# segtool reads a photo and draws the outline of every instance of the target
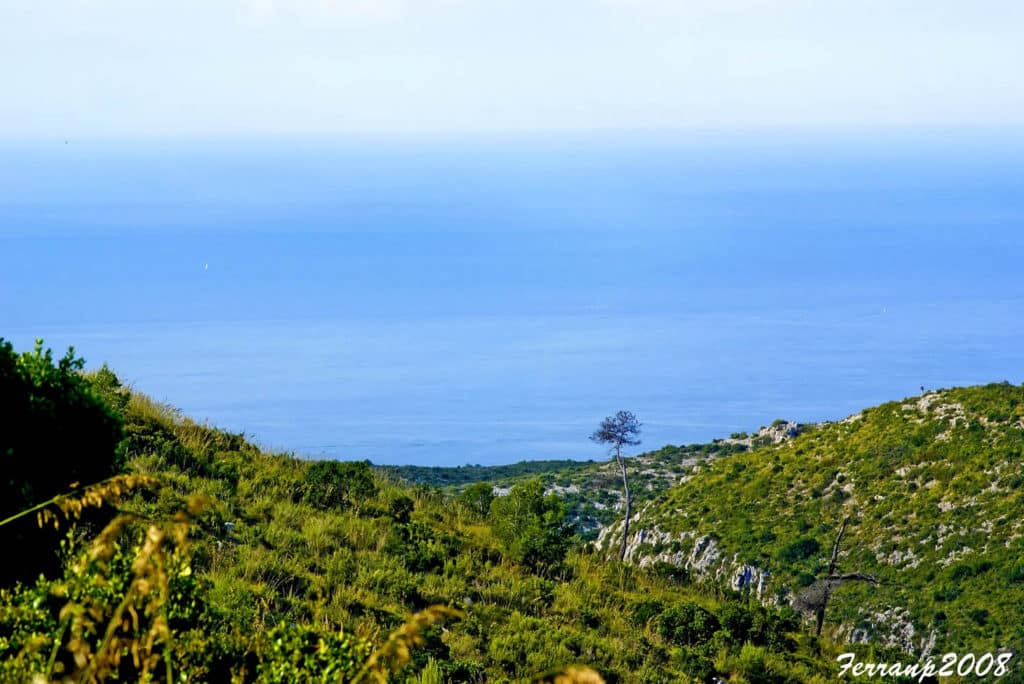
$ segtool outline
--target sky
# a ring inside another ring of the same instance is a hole
[[[495,131],[898,127],[1020,127],[1024,121],[1024,3],[1013,0],[225,0],[0,0],[0,138],[247,136]]]

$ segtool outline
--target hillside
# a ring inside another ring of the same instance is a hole
[[[835,423],[805,426],[784,422],[702,446],[668,447],[629,459],[640,501],[626,564],[602,550],[619,525],[612,496],[619,482],[607,463],[575,464],[536,476],[442,488],[407,483],[364,462],[306,461],[260,450],[239,435],[201,424],[122,385],[108,368],[86,375],[71,354],[57,362],[40,348],[18,355],[0,340],[0,402],[8,419],[0,427],[0,450],[9,497],[0,503],[2,543],[20,553],[0,583],[0,681],[391,681],[412,684],[533,681],[650,682],[824,683],[839,679],[836,655],[851,651],[869,663],[906,661],[911,653],[1020,651],[1024,629],[1021,495],[1024,446],[1024,389],[1006,384],[939,391],[873,408]],[[790,604],[823,576],[836,529],[848,518],[838,570],[878,578],[879,585],[854,580],[836,589],[819,638],[809,616],[801,617]],[[610,522],[597,524],[596,545],[579,533],[581,506],[591,506]],[[84,487],[65,482],[65,471],[110,477]]]
[[[609,459],[598,461],[525,461],[509,465],[444,467],[399,466],[377,466],[382,471],[411,483],[438,486],[457,493],[474,482],[486,482],[492,484],[496,493],[506,493],[511,486],[536,476],[545,486],[547,492],[558,495],[566,502],[570,516],[579,534],[586,540],[596,539],[598,532],[620,518],[624,509],[621,476],[617,466]],[[779,419],[751,433],[740,433],[708,443],[681,446],[667,445],[659,449],[627,457],[632,497],[635,505],[649,501],[691,474],[695,466],[708,460],[746,451],[753,447],[779,443],[800,434],[807,426]]]
[[[852,580],[837,589],[827,609],[826,630],[835,640],[883,642],[911,652],[1023,650],[1024,635],[1024,389],[1006,383],[931,392],[871,408],[837,422],[811,426],[794,439],[697,465],[689,478],[659,495],[635,515],[627,558],[641,567],[666,562],[726,586],[751,591],[768,604],[785,605],[825,573],[835,536],[844,518],[850,517],[839,557],[840,572],[876,575],[881,584]],[[600,544],[613,547],[621,521],[604,530]]]
[[[58,363],[40,349],[18,355],[0,341],[0,392],[6,412],[19,418],[0,425],[0,445],[6,477],[26,503],[6,502],[0,535],[7,546],[33,538],[39,556],[19,555],[18,575],[0,585],[0,681],[80,681],[403,682],[408,683],[550,681],[563,672],[561,682],[708,682],[718,678],[741,682],[828,682],[836,677],[835,657],[846,645],[809,638],[798,617],[786,607],[767,607],[691,579],[663,563],[640,568],[606,560],[579,542],[561,496],[544,494],[545,485],[537,479],[516,483],[505,496],[494,497],[489,485],[457,494],[393,479],[363,463],[313,462],[261,451],[239,435],[196,423],[173,409],[123,387],[107,368],[85,376],[70,354]],[[62,468],[87,451],[98,469],[114,475],[92,486],[34,489],[29,480],[61,481]],[[104,428],[91,438],[85,428],[94,419]]]

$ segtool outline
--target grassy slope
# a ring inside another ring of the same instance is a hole
[[[938,649],[987,651],[1005,646],[1019,652],[1024,646],[1024,470],[1024,389],[1006,383],[933,392],[869,409],[844,421],[822,425],[786,443],[707,463],[688,481],[667,491],[642,514],[634,529],[657,541],[637,546],[635,560],[689,557],[699,536],[712,535],[722,555],[711,571],[724,570],[727,578],[741,562],[771,571],[767,591],[781,600],[822,572],[842,518],[852,516],[842,547],[841,571],[874,573],[885,582],[876,588],[856,582],[838,590],[828,620],[843,638],[856,628],[918,648],[934,632]],[[669,539],[650,536],[653,529],[672,534]]]
[[[832,661],[865,609],[904,606],[917,638],[934,628],[942,645],[982,651],[1021,644],[1023,569],[1020,554],[1024,389],[997,385],[948,391],[867,410],[856,419],[814,428],[783,444],[737,453],[728,442],[711,448],[669,447],[634,459],[638,480],[650,478],[649,503],[635,529],[663,529],[676,540],[636,546],[634,561],[687,552],[693,533],[713,535],[728,562],[747,562],[772,571],[767,597],[786,594],[821,568],[824,550],[792,562],[792,543],[808,537],[826,549],[841,517],[853,514],[842,568],[876,573],[888,582],[876,591],[853,585],[840,590],[830,613],[826,639],[815,641],[784,610],[764,612],[749,594],[725,591],[721,579],[689,579],[665,564],[621,565],[579,548],[570,551],[563,564],[539,575],[507,557],[489,522],[454,503],[450,492],[378,475],[374,497],[322,511],[304,502],[302,494],[310,462],[261,452],[238,436],[198,424],[137,394],[123,408],[126,427],[125,457],[128,471],[151,474],[164,484],[157,494],[136,497],[127,507],[151,519],[169,518],[197,493],[212,502],[193,528],[192,555],[202,618],[178,639],[181,667],[223,668],[270,657],[275,625],[300,625],[327,635],[342,630],[377,641],[414,611],[437,602],[465,610],[467,618],[437,632],[417,652],[419,670],[431,659],[446,681],[516,681],[575,661],[594,665],[611,681],[687,681],[687,676],[719,676],[741,682],[834,681],[837,672]],[[551,484],[578,485],[581,500],[596,477],[614,481],[603,463],[545,476]],[[23,619],[27,599],[49,590],[44,585],[23,596],[16,591],[0,599],[0,623]],[[868,661],[896,660],[896,652],[858,645]],[[410,520],[394,515],[393,503],[406,496],[414,502]],[[684,480],[666,491],[661,483]]]
[[[410,484],[378,474],[378,495],[356,507],[316,511],[298,497],[309,462],[260,452],[237,436],[199,425],[136,394],[126,410],[129,469],[158,476],[166,485],[157,499],[137,500],[135,506],[147,516],[169,515],[186,495],[204,494],[213,502],[194,538],[194,565],[203,583],[211,631],[232,637],[241,649],[257,647],[276,623],[293,622],[327,630],[343,629],[377,641],[412,612],[434,603],[465,609],[467,617],[423,648],[419,659],[434,658],[453,681],[512,681],[578,661],[598,668],[611,681],[685,681],[688,674],[717,672],[724,676],[749,670],[776,674],[762,681],[829,681],[835,669],[826,656],[815,654],[831,645],[809,647],[796,635],[750,646],[746,627],[721,628],[715,639],[688,645],[670,634],[661,615],[681,605],[700,605],[715,615],[760,615],[758,608],[727,598],[716,587],[692,586],[669,573],[623,566],[572,550],[562,567],[540,576],[506,558],[486,521],[452,504],[450,495],[438,489]],[[415,499],[411,521],[400,522],[389,515],[389,503],[402,495]],[[782,612],[770,620],[787,620]]]

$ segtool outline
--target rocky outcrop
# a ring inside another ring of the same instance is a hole
[[[687,567],[695,571],[699,574],[706,574],[720,558],[721,552],[718,544],[715,539],[710,536],[702,536],[696,540],[694,546],[687,563]]]
[[[768,445],[778,444],[798,436],[808,426],[792,421],[777,420],[768,426],[763,426],[756,432],[749,435],[740,436],[719,440],[721,443],[742,445],[751,448]]]
[[[908,609],[894,607],[881,611],[868,614],[854,627],[850,629],[846,638],[851,643],[860,643],[875,642],[886,646],[898,648],[908,653],[919,653],[924,657],[928,655],[936,644],[936,633],[931,629],[927,635],[920,634],[916,631]],[[840,629],[840,637],[844,630]]]
[[[760,599],[767,595],[769,572],[748,563],[740,563],[737,556],[725,557],[717,539],[709,535],[698,536],[692,531],[673,533],[656,527],[640,528],[632,532],[627,539],[626,560],[641,567],[648,567],[658,563],[665,563],[689,570],[694,576],[711,578],[728,585],[735,590],[750,590]],[[606,550],[616,548],[621,534],[620,523],[603,529],[597,541],[598,548]],[[642,513],[638,513],[631,524],[636,524],[642,517]]]
[[[742,564],[734,575],[730,585],[733,589],[738,591],[746,589],[752,590],[756,596],[761,597],[765,590],[769,572],[748,564]]]

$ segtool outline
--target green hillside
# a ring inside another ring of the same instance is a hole
[[[877,575],[879,585],[854,580],[837,589],[827,611],[826,632],[839,641],[869,639],[915,652],[1022,650],[1024,646],[1024,416],[1024,389],[1006,383],[938,391],[869,409],[841,421],[810,428],[793,440],[701,464],[687,481],[661,494],[639,514],[631,530],[630,559],[641,566],[663,561],[689,568],[696,575],[757,593],[768,604],[786,604],[826,572],[833,541],[844,517],[850,520],[841,545],[840,572]],[[616,524],[604,536],[615,541]]]
[[[725,680],[759,682],[832,681],[841,644],[811,639],[795,614],[705,585],[666,565],[641,569],[607,560],[589,550],[575,533],[564,501],[535,479],[513,485],[506,496],[494,497],[488,484],[459,494],[393,479],[363,463],[313,462],[260,451],[241,436],[194,422],[171,408],[128,390],[106,369],[84,376],[72,355],[58,362],[40,348],[20,355],[0,341],[0,402],[6,419],[0,426],[1,462],[13,495],[1,503],[0,542],[21,552],[0,586],[0,681],[21,681],[406,682],[410,683],[544,681],[574,682],[675,682]],[[81,488],[62,475],[84,457],[105,481]]]
[[[1020,648],[1024,581],[1019,528],[1024,389],[1003,385],[945,391],[872,409],[843,422],[814,427],[782,422],[705,446],[669,447],[628,459],[641,504],[626,564],[599,548],[615,531],[617,481],[607,463],[573,465],[532,476],[443,488],[411,483],[363,462],[309,461],[259,450],[241,436],[199,423],[126,387],[107,369],[85,375],[72,355],[57,361],[41,348],[20,355],[0,340],[0,450],[6,496],[0,504],[0,541],[17,559],[0,576],[0,681],[407,682],[728,682],[767,684],[837,681],[837,655],[851,650],[866,662],[908,662],[935,636],[931,650]],[[843,571],[877,574],[879,587],[853,583],[837,589],[820,638],[788,600],[822,573],[835,528],[851,516],[839,563]],[[587,505],[605,517],[582,534],[580,512]],[[731,586],[746,563],[743,586]]]
[[[544,484],[546,491],[562,497],[578,534],[585,540],[596,539],[598,531],[621,517],[623,508],[621,474],[613,462],[604,459],[600,461],[571,461],[565,460],[527,461],[501,466],[420,467],[416,466],[376,466],[383,472],[411,483],[442,487],[452,492],[462,491],[470,484],[484,482],[491,484],[497,492],[504,492],[516,484],[535,478]],[[739,433],[730,438],[716,440],[711,443],[680,446],[669,445],[628,458],[633,502],[638,503],[649,501],[689,474],[696,465],[713,458],[746,451],[753,444],[764,444],[784,440],[804,428],[793,423],[778,420],[774,425],[762,428],[753,434]]]

